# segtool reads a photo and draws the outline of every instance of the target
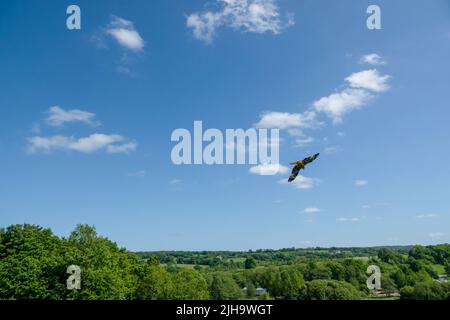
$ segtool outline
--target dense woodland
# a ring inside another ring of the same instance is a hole
[[[387,298],[393,297],[403,299],[450,299],[450,283],[444,281],[445,275],[450,273],[450,245],[358,248],[325,248],[266,250],[242,252],[217,251],[191,252],[169,251],[133,253],[119,247],[113,242],[97,234],[94,227],[79,224],[68,238],[61,238],[53,234],[51,230],[34,225],[13,225],[0,230],[0,299],[294,299],[337,300]],[[366,287],[367,267],[373,264],[378,265],[382,271],[381,282],[382,290],[376,294]],[[81,269],[81,290],[68,290],[66,286],[68,265],[78,265]]]

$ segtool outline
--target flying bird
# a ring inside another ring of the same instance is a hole
[[[291,165],[295,165],[292,170],[291,174],[288,180],[288,182],[290,182],[294,181],[297,176],[298,175],[300,170],[305,169],[305,166],[310,163],[314,161],[319,155],[319,153],[317,153],[312,156],[310,156],[300,161],[298,161],[290,163]]]

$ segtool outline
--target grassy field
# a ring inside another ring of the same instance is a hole
[[[432,267],[439,275],[443,275],[446,274],[445,269],[446,268],[442,265],[438,264],[434,264]]]

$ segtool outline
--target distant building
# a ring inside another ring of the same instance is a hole
[[[260,296],[261,295],[267,291],[265,288],[259,287],[258,288],[257,287],[255,291],[256,295],[256,296]],[[245,287],[243,288],[242,289],[246,294],[247,292],[247,287]]]
[[[261,287],[257,287],[259,288],[256,288],[256,296],[259,296],[266,292],[266,289]]]

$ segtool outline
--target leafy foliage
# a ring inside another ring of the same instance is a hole
[[[400,293],[402,299],[449,299],[450,285],[441,281],[450,270],[450,245],[377,248],[329,248],[262,250],[243,252],[176,252],[132,253],[106,238],[98,235],[94,227],[79,224],[68,238],[60,238],[54,235],[51,230],[34,225],[11,225],[0,231],[0,299],[161,299],[289,299],[340,300],[368,298],[372,293],[366,286],[367,275],[366,270],[369,265],[376,264],[381,268],[382,275],[381,280],[382,292],[387,295]],[[68,265],[78,265],[81,269],[81,290],[68,290],[66,284]]]

